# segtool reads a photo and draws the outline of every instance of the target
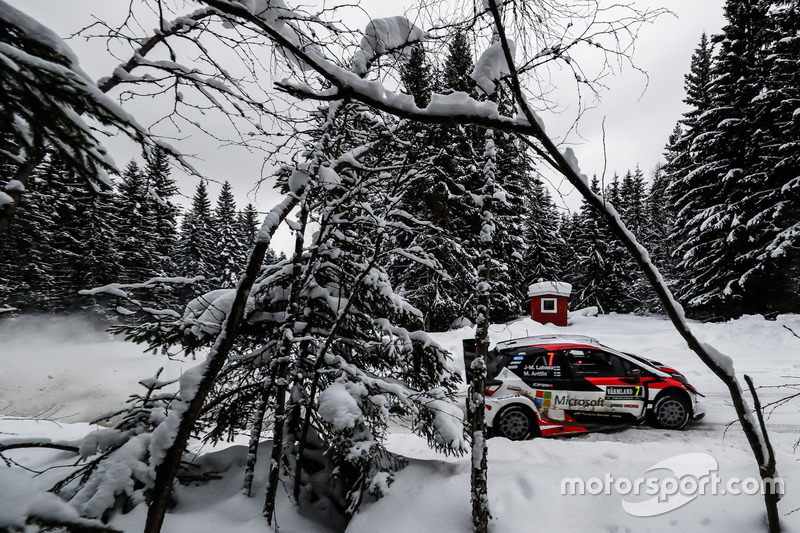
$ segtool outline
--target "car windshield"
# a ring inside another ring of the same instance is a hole
[[[603,349],[611,353],[612,353],[633,359],[638,362],[645,364],[649,366],[653,366],[657,368],[664,365],[657,361],[639,356],[638,355],[613,349],[603,345],[600,345]]]

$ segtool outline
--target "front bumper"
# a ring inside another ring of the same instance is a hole
[[[701,420],[706,414],[705,408],[702,403],[696,401],[694,408],[692,416],[692,420]]]

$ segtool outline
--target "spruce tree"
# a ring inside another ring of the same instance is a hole
[[[119,281],[123,283],[142,283],[156,275],[158,271],[159,262],[154,249],[156,241],[153,219],[152,204],[148,196],[148,179],[135,161],[131,160],[123,172],[117,191],[117,247],[121,271]]]
[[[741,283],[742,257],[750,248],[744,199],[754,193],[752,173],[763,139],[763,131],[757,125],[753,101],[761,92],[766,52],[767,4],[761,1],[747,2],[729,0],[725,7],[726,24],[721,35],[715,38],[720,49],[712,65],[709,87],[710,107],[698,115],[691,125],[692,144],[685,153],[692,157],[690,164],[683,167],[682,175],[674,175],[673,195],[676,213],[676,239],[680,244],[676,251],[681,258],[678,268],[684,274],[678,285],[678,296],[684,300],[689,311],[701,317],[714,318],[733,317],[747,311],[749,297]]]
[[[533,204],[530,200],[537,192],[538,179],[535,174],[533,162],[524,145],[514,136],[499,134],[493,137],[493,145],[496,152],[493,177],[494,198],[492,204],[494,231],[492,241],[492,275],[493,291],[489,317],[492,323],[502,323],[516,318],[527,311],[527,289],[528,267],[523,261],[530,243],[526,240],[527,222],[531,216],[543,216],[545,213],[530,211]],[[506,104],[508,97],[500,90],[495,96],[501,113],[510,115],[511,111]],[[552,240],[552,235],[542,235],[542,239]],[[474,247],[479,250],[482,244],[476,241]]]
[[[416,235],[400,234],[398,243],[401,247],[424,250],[428,257],[423,261],[398,258],[389,270],[399,292],[424,314],[426,330],[441,331],[451,328],[461,317],[475,320],[476,257],[475,237],[478,233],[478,210],[472,196],[480,189],[479,173],[475,164],[476,145],[482,141],[476,128],[432,127],[412,125],[402,138],[409,144],[402,147],[402,157],[397,161],[405,166],[398,179],[402,190],[401,207],[415,219],[431,223]],[[442,91],[473,90],[474,84],[468,76],[472,68],[472,58],[466,36],[459,32],[450,45],[442,77]],[[411,93],[422,102],[430,85],[422,80],[431,74],[425,71],[426,60],[421,56],[423,49],[416,50],[417,59],[406,64],[402,74],[408,91],[422,91]]]
[[[749,193],[741,199],[747,230],[747,249],[742,251],[737,259],[738,283],[746,299],[748,312],[769,315],[796,311],[800,305],[800,177],[800,126],[796,111],[800,106],[800,75],[797,68],[797,59],[800,52],[800,3],[793,1],[779,2],[770,12],[769,47],[764,70],[765,80],[762,92],[754,102],[756,127],[764,133],[754,166],[743,181]]]
[[[238,279],[240,270],[246,259],[241,241],[241,232],[237,222],[235,201],[230,183],[225,181],[219,194],[211,221],[214,236],[213,251],[213,256],[208,258],[212,261],[213,278],[218,286],[227,288],[234,287]]]
[[[405,93],[413,96],[416,107],[425,108],[429,104],[435,81],[435,77],[436,73],[432,65],[428,60],[426,51],[422,43],[417,43],[411,46],[411,50],[408,54],[408,59],[400,68],[401,81],[405,89]]]
[[[205,180],[201,180],[196,189],[190,208],[185,215],[182,221],[178,247],[177,269],[180,276],[189,277],[204,276],[205,280],[195,285],[195,291],[207,290],[213,285],[211,281],[214,275],[213,267],[215,254],[213,247],[212,209]]]
[[[243,210],[238,213],[237,220],[238,231],[240,236],[239,240],[244,250],[244,255],[246,255],[255,243],[256,236],[259,229],[259,215],[254,206],[249,202]]]
[[[571,237],[575,251],[575,262],[571,269],[573,284],[573,301],[576,307],[596,306],[602,312],[616,311],[622,288],[622,274],[620,270],[618,244],[610,234],[601,218],[588,203],[584,200]],[[613,182],[607,187],[613,199],[618,188]],[[599,181],[595,175],[592,181],[592,187],[595,191],[600,192]]]
[[[522,262],[525,268],[524,291],[531,284],[541,281],[561,281],[570,282],[570,278],[564,270],[564,262],[563,255],[567,245],[564,239],[564,234],[567,230],[565,226],[569,219],[563,220],[548,191],[544,184],[538,176],[532,174],[530,178],[530,184],[525,196],[522,211],[525,215],[524,224],[524,237],[525,246]]]
[[[172,199],[178,194],[178,189],[174,179],[170,175],[170,168],[167,154],[163,149],[155,147],[146,158],[146,166],[144,170],[149,188],[146,200],[148,202],[153,226],[152,230],[154,239],[153,245],[156,261],[156,272],[163,276],[174,276],[176,272],[176,248],[178,236],[178,225],[177,220],[179,212],[178,206],[174,204]]]
[[[78,291],[103,285],[116,281],[120,268],[114,246],[116,229],[114,214],[116,209],[111,192],[98,193],[88,188],[85,180],[69,170],[57,156],[53,155],[36,171],[47,181],[42,191],[46,196],[52,215],[49,238],[50,252],[46,265],[50,272],[51,281],[47,286],[47,303],[49,310],[65,311],[86,309],[95,305],[92,298],[79,296]]]
[[[668,284],[674,285],[675,271],[675,260],[672,252],[675,246],[671,237],[674,230],[674,213],[667,192],[670,182],[669,175],[660,167],[655,170],[652,181],[645,200],[645,218],[646,222],[641,235],[641,242],[649,252],[651,259],[663,275]],[[647,283],[639,277],[637,282],[642,289],[636,291],[642,293],[642,299],[638,310],[645,313],[658,313],[663,312],[660,302]]]
[[[52,237],[56,224],[51,207],[52,199],[46,193],[46,165],[40,165],[33,173],[28,182],[17,211],[6,232],[0,234],[0,307],[14,308],[23,311],[42,311],[48,308],[48,293],[53,282],[53,273],[50,263],[52,252]],[[4,164],[0,169],[0,190],[2,190],[9,179],[15,175],[16,165]]]

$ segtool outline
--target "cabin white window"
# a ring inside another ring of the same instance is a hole
[[[546,314],[553,314],[557,313],[557,298],[541,298],[541,313]]]

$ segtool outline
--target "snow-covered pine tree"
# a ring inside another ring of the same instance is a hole
[[[493,178],[494,196],[492,204],[494,230],[492,242],[492,277],[493,291],[489,317],[491,323],[502,323],[519,317],[527,308],[527,283],[529,266],[524,261],[529,245],[526,239],[526,223],[532,217],[548,216],[544,211],[531,211],[534,205],[533,198],[541,192],[537,189],[541,184],[536,176],[533,161],[525,146],[514,136],[501,133],[493,136],[492,140],[496,156],[493,162]],[[511,115],[512,109],[508,104],[511,98],[502,90],[498,90],[496,97],[500,113]],[[553,240],[553,234],[540,235],[540,242],[549,241],[548,246]],[[480,249],[480,243],[476,242],[474,246]],[[540,195],[536,200],[545,201]],[[545,211],[550,206],[542,205]]]
[[[561,254],[565,252],[567,246],[562,234],[561,227],[565,224],[549,192],[539,177],[534,174],[529,177],[529,186],[524,199],[523,210],[525,214],[524,223],[524,236],[525,248],[522,262],[525,268],[524,291],[530,285],[539,281],[549,280],[570,282],[570,278],[566,274]]]
[[[689,73],[684,76],[684,89],[687,96],[684,101],[690,108],[676,125],[669,138],[665,151],[666,163],[663,170],[665,177],[668,182],[667,195],[669,211],[674,217],[672,226],[675,231],[670,237],[670,242],[674,244],[672,252],[673,261],[676,265],[681,262],[683,253],[678,251],[678,247],[686,236],[678,225],[685,223],[692,215],[693,205],[699,205],[698,199],[706,188],[698,186],[699,174],[695,173],[700,164],[694,149],[695,140],[702,132],[697,123],[699,118],[711,109],[711,83],[713,60],[713,49],[708,37],[704,31],[699,44],[692,55]],[[693,274],[682,268],[675,268],[672,278],[676,284],[676,295],[682,291],[677,288],[691,286]]]
[[[572,273],[571,281],[573,285],[574,295],[572,299],[576,308],[595,306],[602,312],[609,312],[614,310],[619,297],[620,282],[615,260],[620,259],[613,249],[617,243],[610,234],[597,212],[584,200],[570,239],[574,244],[575,256],[574,263],[569,269]],[[600,187],[598,178],[594,176],[591,183],[593,190],[599,193]],[[612,183],[607,189],[613,194],[616,189]]]
[[[50,263],[52,252],[51,241],[55,226],[51,204],[52,200],[46,193],[47,184],[40,168],[33,172],[25,187],[25,192],[21,197],[17,210],[6,232],[0,234],[0,308],[15,309],[22,311],[39,311],[47,308],[48,293],[53,282],[53,275]],[[17,165],[6,163],[0,166],[0,191],[15,176]]]
[[[85,309],[93,305],[91,300],[78,296],[78,291],[111,282],[119,272],[118,260],[114,250],[115,230],[113,223],[114,204],[110,193],[99,194],[89,189],[84,178],[76,176],[57,155],[51,155],[34,171],[37,180],[41,179],[47,183],[42,187],[51,213],[50,235],[48,239],[51,252],[46,264],[52,281],[46,286],[48,310],[76,310]]]
[[[779,2],[770,10],[769,46],[764,73],[765,79],[762,90],[753,103],[757,128],[765,133],[756,154],[758,160],[743,181],[749,193],[741,199],[746,219],[747,247],[737,258],[738,283],[746,298],[747,312],[773,316],[779,313],[793,312],[800,307],[800,176],[800,124],[796,112],[800,105],[800,75],[797,68],[797,59],[800,52],[800,4],[796,1]]]
[[[213,286],[210,282],[214,275],[213,264],[215,254],[213,248],[212,209],[205,180],[201,180],[198,184],[189,209],[185,214],[181,223],[180,234],[177,247],[178,251],[177,266],[179,275],[187,277],[204,276],[206,280],[196,284],[194,290],[202,292]]]
[[[404,395],[395,396],[382,384],[383,376],[394,375],[403,386],[418,390],[429,389],[443,354],[421,348],[410,331],[421,326],[419,312],[392,294],[391,284],[383,267],[394,254],[400,253],[391,237],[397,237],[397,231],[410,231],[406,212],[396,207],[398,187],[413,187],[413,182],[400,185],[385,174],[370,172],[368,167],[386,165],[383,157],[392,155],[377,149],[374,156],[364,155],[367,169],[336,169],[335,159],[345,150],[354,151],[381,138],[386,126],[382,118],[357,105],[342,107],[332,118],[336,120],[325,128],[318,147],[327,146],[314,178],[316,185],[308,198],[309,214],[316,230],[302,255],[301,308],[307,309],[293,333],[298,339],[313,335],[318,340],[295,343],[296,355],[290,366],[293,383],[287,413],[283,461],[293,468],[295,494],[310,493],[332,499],[332,503],[350,516],[370,491],[380,496],[397,464],[381,443],[386,427],[386,408],[409,412],[433,423],[432,413],[413,406]],[[330,480],[316,472],[321,466],[311,453],[320,437],[339,473]],[[361,411],[351,424],[339,424],[337,414],[342,409]],[[320,426],[307,414],[316,401]],[[439,429],[425,429],[427,436],[437,442]],[[333,484],[324,490],[319,484],[322,480]]]
[[[123,171],[117,190],[117,249],[121,271],[118,282],[127,283],[143,283],[158,273],[159,263],[156,248],[156,236],[151,202],[148,196],[148,176],[144,173],[135,160],[131,160]]]
[[[635,267],[632,259],[620,241],[608,232],[605,225],[598,218],[601,238],[607,238],[606,243],[596,249],[597,253],[603,253],[604,276],[596,282],[598,293],[601,297],[602,308],[606,312],[620,312],[629,313],[634,311],[638,303],[633,293],[636,277],[639,273]],[[634,176],[628,171],[621,181],[616,173],[612,181],[608,186],[604,194],[605,199],[616,208],[623,221],[626,221],[622,213],[636,210],[641,211],[640,206],[634,207],[637,202],[633,199],[628,200],[624,195],[632,194]],[[628,187],[624,185],[627,177]]]
[[[437,78],[438,72],[428,59],[426,50],[422,43],[416,43],[411,46],[406,61],[400,66],[400,75],[401,81],[405,89],[405,93],[413,96],[415,104],[421,108],[427,107],[434,88],[438,82]],[[414,130],[421,130],[421,127],[414,128]]]
[[[252,203],[248,203],[243,210],[239,211],[237,215],[237,221],[238,231],[240,236],[239,241],[241,243],[245,257],[255,242],[257,232],[260,225],[258,212]]]
[[[647,225],[646,209],[645,205],[646,191],[643,173],[637,165],[635,171],[627,171],[620,182],[619,191],[619,198],[615,206],[627,228],[642,242],[643,233]],[[620,264],[619,269],[623,278],[622,291],[619,297],[619,306],[615,310],[619,312],[628,312],[641,311],[640,305],[652,291],[638,269],[633,259],[620,245]]]
[[[149,204],[149,208],[153,224],[154,250],[156,257],[156,274],[163,276],[176,276],[176,248],[178,237],[178,223],[179,207],[173,203],[173,199],[179,192],[175,181],[171,176],[168,154],[161,147],[154,147],[146,157],[146,165],[143,171],[149,188],[146,200]]]
[[[641,242],[649,250],[651,259],[663,275],[668,284],[672,285],[675,275],[675,260],[672,252],[675,246],[670,237],[674,231],[674,214],[667,192],[670,181],[669,175],[659,166],[655,171],[645,201],[645,213],[646,223],[641,236]],[[639,276],[638,282],[645,285],[642,291],[643,296],[638,311],[646,313],[663,313],[662,305],[647,282]]]
[[[678,267],[684,277],[677,287],[679,297],[683,299],[689,312],[705,318],[730,318],[748,311],[751,297],[740,284],[742,259],[751,249],[746,225],[748,221],[743,200],[756,192],[751,185],[759,180],[753,176],[765,131],[759,129],[756,121],[754,100],[761,93],[765,63],[768,2],[729,0],[725,7],[726,24],[721,35],[715,37],[719,49],[712,67],[712,76],[709,85],[710,107],[695,120],[688,135],[692,135],[691,154],[693,163],[687,175],[674,176],[676,221],[676,241],[680,243],[676,251],[682,259]]]
[[[570,212],[562,212],[559,218],[558,231],[558,238],[564,244],[557,249],[557,257],[561,272],[561,280],[568,282],[573,284],[573,290],[577,292],[577,264],[579,247],[578,242],[581,215],[579,211]],[[539,278],[534,278],[532,282],[540,281]],[[543,280],[547,280],[546,276]]]
[[[238,279],[242,266],[245,262],[244,247],[241,241],[241,228],[237,226],[236,207],[231,185],[226,180],[221,188],[211,220],[211,225],[213,229],[213,247],[214,253],[211,258],[213,262],[212,269],[215,287],[227,288],[234,287]]]
[[[430,222],[429,226],[420,227],[418,235],[400,235],[400,247],[427,251],[432,260],[421,262],[408,258],[398,258],[390,270],[393,282],[404,297],[425,314],[425,328],[430,331],[448,330],[463,317],[475,319],[474,287],[476,279],[475,266],[478,253],[473,247],[477,216],[475,203],[470,193],[478,190],[475,182],[475,147],[480,140],[475,128],[412,125],[408,130],[399,135],[408,143],[400,148],[402,156],[397,162],[404,165],[400,180],[414,180],[415,187],[405,188],[400,205],[416,219]],[[466,91],[474,94],[474,84],[469,77],[472,67],[472,54],[465,34],[459,31],[450,43],[441,78],[443,92]],[[422,47],[418,47],[412,53],[401,74],[407,91],[424,103],[433,84]]]

